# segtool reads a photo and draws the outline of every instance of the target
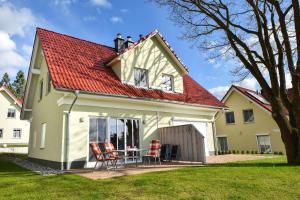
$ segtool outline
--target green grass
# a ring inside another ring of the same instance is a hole
[[[69,174],[47,177],[40,176],[6,161],[0,158],[0,199],[88,199],[271,199],[273,200],[278,199],[282,200],[287,199],[300,199],[300,167],[292,166],[287,166],[285,157],[281,157],[255,161],[240,162],[223,165],[213,165],[205,167],[191,167],[165,172],[158,172],[94,181],[75,175]]]

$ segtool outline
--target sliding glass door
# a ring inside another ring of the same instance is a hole
[[[101,148],[101,143],[108,142],[112,143],[117,150],[125,150],[128,148],[135,148],[133,147],[139,148],[140,144],[139,139],[139,130],[140,132],[139,120],[135,119],[117,118],[90,118],[89,137],[89,144],[94,142],[98,143]],[[89,153],[88,162],[94,162],[95,160],[94,156],[89,146]]]
[[[89,123],[90,124],[89,131],[89,144],[92,143],[98,143],[100,147],[102,142],[103,143],[106,142],[107,132],[106,123],[106,119],[98,118],[90,118]],[[89,162],[91,162],[95,161],[95,157],[92,152],[90,146],[89,149],[89,159],[88,157]]]

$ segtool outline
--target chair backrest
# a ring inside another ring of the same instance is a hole
[[[104,147],[106,152],[109,153],[110,153],[114,156],[118,156],[118,154],[115,150],[115,148],[113,144],[111,143],[104,143]]]
[[[97,159],[103,159],[104,158],[100,148],[99,149],[99,145],[96,143],[90,143],[90,147],[94,155]]]
[[[158,156],[159,154],[160,145],[160,141],[158,140],[152,140],[150,144],[149,151],[148,150],[148,155],[154,156]]]

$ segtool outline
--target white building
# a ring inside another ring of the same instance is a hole
[[[29,134],[30,124],[28,121],[20,120],[20,113],[22,105],[22,104],[21,100],[16,98],[16,97],[6,86],[2,86],[1,88],[0,86],[0,146],[7,145],[11,145],[28,144],[29,138]]]

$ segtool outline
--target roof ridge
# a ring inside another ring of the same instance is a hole
[[[99,45],[113,49],[115,48],[104,44],[97,43],[92,41],[90,41],[86,39],[84,39],[70,35],[62,33],[61,33],[51,30],[39,27],[36,27],[36,30],[41,30],[49,32],[60,35],[64,36],[78,40],[86,42],[93,44]]]

